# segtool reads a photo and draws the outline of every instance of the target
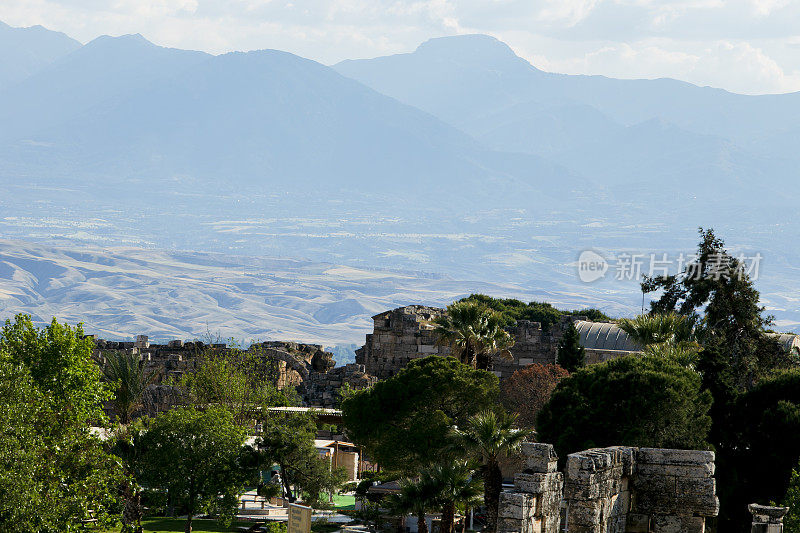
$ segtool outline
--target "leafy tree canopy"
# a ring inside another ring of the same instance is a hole
[[[262,465],[266,467],[277,464],[280,468],[284,492],[289,499],[294,501],[292,487],[304,493],[304,504],[316,507],[321,503],[319,497],[321,493],[335,493],[346,480],[346,474],[343,468],[332,469],[327,461],[320,458],[314,442],[317,427],[313,415],[307,414],[291,414],[272,417],[265,420],[263,434],[257,443],[262,456]]]
[[[112,392],[101,382],[101,371],[92,358],[93,342],[85,337],[81,324],[74,328],[66,324],[59,324],[55,318],[48,326],[40,329],[34,326],[29,315],[17,315],[14,321],[7,320],[0,333],[0,352],[13,363],[27,368],[35,385],[43,394],[53,409],[60,412],[61,416],[84,423],[91,421],[100,426],[106,420],[102,408],[104,401],[112,398]]]
[[[705,449],[709,446],[706,440],[711,423],[708,413],[711,403],[711,394],[701,390],[701,380],[699,374],[669,359],[651,356],[628,356],[588,366],[560,381],[550,400],[541,411],[538,418],[538,438],[544,442],[552,442],[562,460],[567,454],[590,448],[617,445],[694,449]]]
[[[517,415],[517,424],[522,427],[534,429],[537,415],[544,405],[548,402],[553,391],[560,380],[568,376],[569,372],[557,365],[549,364],[545,365],[539,364],[533,364],[516,371],[501,383],[501,402],[508,411]]]
[[[792,472],[789,487],[782,502],[782,506],[790,508],[789,512],[784,519],[784,533],[800,533],[800,463]]]
[[[687,264],[683,271],[678,274],[645,278],[641,285],[644,293],[659,292],[661,297],[651,302],[651,313],[667,316],[674,312],[688,317],[687,324],[696,323],[697,340],[705,347],[715,347],[726,354],[726,369],[736,388],[742,390],[752,387],[759,379],[776,369],[792,367],[793,361],[777,342],[765,335],[765,328],[772,324],[773,318],[765,314],[765,309],[759,302],[760,296],[743,262],[729,254],[723,242],[712,230],[699,228],[700,240],[695,259]],[[700,362],[702,366],[704,354],[700,353]]]
[[[413,474],[421,467],[440,457],[449,444],[448,433],[452,425],[464,426],[472,415],[496,405],[499,392],[498,378],[489,372],[474,369],[450,357],[431,356],[412,361],[395,376],[377,383],[374,387],[357,392],[342,402],[344,424],[351,439],[365,447],[368,454],[385,468]]]
[[[157,373],[147,373],[144,361],[140,360],[139,356],[126,352],[116,351],[106,354],[106,362],[102,369],[104,378],[114,390],[114,396],[112,402],[113,408],[119,422],[123,424],[129,423],[133,415],[142,403],[142,399],[146,389],[157,377]]]
[[[243,445],[247,434],[235,424],[233,416],[229,411],[219,407],[211,407],[204,411],[183,407],[168,411],[151,420],[148,428],[135,439],[135,447],[139,448],[136,468],[139,480],[148,487],[168,491],[173,505],[179,506],[187,515],[186,531],[191,533],[193,516],[202,512],[218,514],[226,522],[234,516],[238,503],[238,495],[242,492],[246,482],[253,480],[254,471],[249,468],[247,450]]]
[[[439,338],[438,343],[450,345],[451,354],[462,362],[482,370],[489,370],[492,365],[493,357],[498,356],[507,359],[512,359],[509,349],[514,343],[513,337],[503,329],[500,314],[476,302],[461,302],[454,303],[448,306],[446,314],[435,319],[435,332]]]
[[[296,403],[296,399],[291,390],[279,391],[275,386],[271,368],[265,358],[255,351],[245,351],[235,348],[225,352],[206,351],[198,357],[196,371],[185,374],[177,385],[187,391],[187,398],[190,403],[198,406],[215,405],[227,409],[233,416],[237,424],[245,425],[261,418],[265,408],[273,406],[292,405]]]
[[[9,533],[37,531],[44,533],[79,531],[83,520],[93,519],[103,526],[117,521],[120,509],[116,492],[124,477],[118,460],[104,450],[99,440],[90,434],[88,421],[104,421],[101,402],[109,396],[99,380],[99,369],[90,361],[91,349],[83,339],[81,330],[55,322],[41,330],[35,328],[28,316],[18,315],[13,323],[8,320],[0,335],[0,530]]]
[[[590,320],[599,321],[607,321],[611,319],[597,309],[588,309],[568,311],[560,310],[545,302],[532,302],[526,303],[516,299],[500,299],[481,294],[473,294],[459,301],[467,301],[479,303],[499,313],[504,327],[514,326],[518,320],[527,320],[541,323],[544,330],[548,330],[550,326],[558,322],[563,315],[580,316],[587,316]]]
[[[782,500],[789,486],[792,470],[800,459],[800,370],[791,370],[778,373],[762,381],[738,399],[736,406],[738,429],[737,439],[739,446],[736,452],[727,455],[733,458],[737,476],[734,495],[729,504],[732,509],[754,502],[765,503]]]

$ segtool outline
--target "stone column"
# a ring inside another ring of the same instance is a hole
[[[789,511],[789,507],[773,507],[756,504],[750,504],[748,508],[753,517],[751,529],[751,533],[783,533],[783,518]]]
[[[525,459],[525,470],[515,475],[515,491],[501,493],[499,502],[498,533],[558,533],[560,521],[560,506],[563,488],[563,474],[557,471],[557,457],[552,445],[539,443],[523,443],[522,452]]]

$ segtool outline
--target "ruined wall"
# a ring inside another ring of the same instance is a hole
[[[444,356],[450,352],[446,346],[437,346],[437,338],[433,331],[433,320],[445,313],[443,309],[420,306],[407,306],[373,316],[374,326],[373,333],[367,335],[365,346],[356,351],[356,363],[364,366],[366,373],[384,379],[393,376],[411,360],[435,354]]]
[[[346,385],[356,390],[371,386],[377,379],[365,373],[363,365],[352,365],[336,368],[333,355],[318,345],[279,341],[270,341],[251,345],[246,352],[257,357],[259,362],[253,370],[276,385],[279,389],[290,388],[296,389],[305,406],[338,407],[341,388]],[[139,414],[153,415],[167,410],[184,402],[177,389],[167,384],[172,380],[177,380],[185,373],[194,371],[202,353],[212,349],[222,354],[231,350],[225,345],[174,340],[164,344],[151,344],[146,335],[138,335],[135,342],[116,342],[92,338],[95,343],[94,357],[101,366],[110,352],[124,352],[137,355],[144,361],[146,370],[156,377],[155,383],[149,386],[143,398],[143,408]],[[106,409],[111,414],[111,404]]]
[[[563,486],[563,474],[557,471],[557,458],[552,445],[537,443],[523,443],[522,450],[525,466],[524,470],[514,476],[514,490],[501,493],[498,520],[498,533],[555,533],[559,531],[560,517],[560,508]]]
[[[497,533],[524,533],[557,531],[552,524],[560,522],[563,530],[570,533],[704,533],[706,519],[718,515],[719,507],[714,476],[714,452],[702,451],[620,447],[587,450],[569,455],[563,480],[563,493],[555,474],[555,455],[550,445],[538,444],[522,449],[530,466],[527,470],[515,476],[515,491],[501,494],[500,523]],[[561,506],[553,504],[557,499]],[[550,460],[541,460],[548,455]]]
[[[444,309],[419,306],[406,306],[382,313],[373,317],[374,325],[373,333],[367,335],[365,346],[356,351],[356,362],[365,366],[366,372],[381,379],[393,376],[411,360],[430,355],[445,355],[449,353],[449,347],[437,345],[437,337],[433,332],[433,320],[445,313]],[[555,363],[558,344],[569,324],[584,317],[565,316],[545,331],[540,323],[522,320],[509,330],[516,342],[510,351],[513,359],[508,361],[496,359],[492,370],[502,379],[508,377],[519,368],[535,363]]]
[[[509,361],[497,358],[494,363],[493,370],[502,379],[509,377],[518,369],[532,364],[556,364],[558,345],[567,327],[575,320],[584,317],[563,316],[559,322],[550,326],[546,331],[540,323],[523,320],[518,321],[516,325],[508,329],[509,333],[514,337],[515,343],[510,351],[513,359]]]
[[[312,406],[328,408],[339,408],[342,387],[348,387],[352,390],[358,390],[372,386],[377,382],[377,378],[366,373],[363,365],[357,364],[349,364],[344,366],[335,368],[326,372],[311,372],[298,389],[303,397],[303,403],[308,406]]]
[[[588,450],[568,456],[565,489],[567,531],[571,533],[605,532],[668,533],[676,532],[701,533],[705,530],[705,519],[718,515],[719,507],[714,476],[714,452],[703,451],[621,447]]]

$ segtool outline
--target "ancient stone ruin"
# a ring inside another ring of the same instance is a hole
[[[373,316],[374,328],[372,333],[367,335],[365,345],[356,352],[356,362],[365,366],[366,372],[381,379],[393,376],[411,360],[430,355],[447,355],[450,349],[437,343],[433,322],[436,318],[445,314],[445,309],[420,306],[405,306]],[[534,363],[556,363],[557,346],[568,326],[574,322],[586,351],[587,362],[594,363],[640,351],[639,347],[629,339],[628,335],[614,324],[587,321],[585,317],[564,315],[560,321],[546,329],[538,322],[520,320],[509,330],[516,342],[511,349],[512,361],[498,360],[494,362],[493,371],[502,379],[510,376],[516,370]]]
[[[791,510],[787,507],[774,507],[755,504],[751,504],[747,507],[753,516],[751,528],[751,533],[783,533],[783,517]]]
[[[342,388],[357,390],[373,385],[377,380],[365,372],[363,365],[353,364],[336,367],[332,354],[323,350],[321,346],[291,342],[270,341],[251,345],[247,351],[263,360],[262,374],[280,389],[294,388],[305,406],[326,407],[339,407]],[[211,344],[198,341],[188,342],[174,340],[164,344],[150,343],[147,336],[139,334],[134,342],[117,342],[93,338],[95,345],[94,357],[101,365],[109,352],[124,352],[136,355],[145,363],[146,370],[157,378],[148,388],[143,399],[144,407],[143,412],[152,415],[166,410],[181,403],[180,391],[169,383],[180,378],[184,373],[195,371],[201,354],[208,351],[231,352],[225,344]]]
[[[521,320],[508,330],[516,340],[511,350],[512,359],[508,361],[500,359],[494,360],[492,371],[502,379],[508,377],[518,369],[536,363],[556,363],[558,345],[569,325],[574,323],[581,343],[586,351],[586,363],[591,364],[639,352],[643,349],[613,322],[593,322],[582,316],[565,315],[556,323],[544,328],[541,323]],[[380,379],[391,377],[412,360],[431,355],[449,355],[449,347],[438,344],[433,321],[446,313],[446,309],[414,305],[383,312],[373,317],[373,332],[367,335],[365,345],[356,352],[356,362],[364,366],[366,372]],[[788,351],[800,354],[800,337],[792,334],[771,334]]]
[[[525,458],[525,470],[514,477],[514,491],[501,493],[498,533],[556,533],[561,530],[570,533],[703,533],[708,519],[717,516],[719,507],[714,476],[714,453],[705,451],[618,447],[587,450],[567,456],[565,473],[557,472],[557,458],[551,444],[525,443],[522,451]]]

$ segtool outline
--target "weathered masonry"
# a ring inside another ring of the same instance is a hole
[[[591,364],[642,351],[641,347],[614,323],[589,321],[585,317],[564,315],[560,321],[544,329],[541,323],[521,320],[508,330],[514,337],[515,343],[511,349],[512,361],[495,360],[492,370],[501,378],[509,377],[516,370],[534,363],[555,363],[558,345],[568,326],[574,323],[586,352],[586,362]],[[399,308],[373,316],[374,328],[372,333],[367,335],[365,345],[356,352],[356,363],[363,365],[366,373],[381,379],[391,377],[413,359],[433,355],[447,355],[450,348],[438,344],[434,329],[434,320],[446,313],[445,309],[413,305]],[[790,334],[774,334],[775,338],[787,351],[800,351],[800,337]]]
[[[405,306],[373,316],[374,326],[373,333],[367,335],[365,346],[356,351],[356,362],[364,366],[366,372],[380,379],[390,377],[404,367],[410,360],[434,354],[447,355],[450,348],[437,344],[433,321],[445,313],[444,309],[420,306]],[[515,344],[511,349],[512,361],[497,360],[492,370],[502,378],[508,377],[519,368],[535,363],[555,363],[558,344],[570,323],[575,323],[583,344],[587,351],[587,361],[593,363],[641,350],[620,328],[613,324],[590,322],[583,317],[565,316],[560,321],[545,330],[539,322],[521,320],[508,331],[515,337]]]
[[[498,533],[625,533],[703,533],[708,519],[717,516],[719,507],[714,476],[714,453],[706,451],[618,447],[588,450],[568,456],[565,473],[557,472],[557,459],[551,444],[527,443],[523,446],[526,470],[515,475],[515,490],[501,494]]]
[[[291,342],[269,341],[249,346],[248,352],[259,357],[262,367],[258,370],[279,389],[294,388],[298,393],[304,405],[329,408],[339,406],[342,388],[357,390],[372,386],[378,379],[365,373],[363,365],[353,364],[336,367],[332,354],[323,350],[322,346]],[[195,371],[202,354],[207,352],[220,353],[231,353],[230,349],[224,344],[206,344],[198,341],[190,342],[174,340],[164,344],[150,343],[146,335],[138,335],[135,342],[115,342],[91,337],[95,344],[94,356],[100,365],[104,365],[108,353],[123,352],[138,356],[144,363],[146,370],[156,376],[156,382],[150,385],[144,394],[142,414],[154,414],[168,409],[182,402],[179,389],[168,384],[167,378],[179,379],[184,373]]]

